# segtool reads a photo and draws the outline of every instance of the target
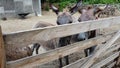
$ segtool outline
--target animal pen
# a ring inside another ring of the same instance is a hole
[[[0,32],[0,68],[27,68],[31,67],[31,68],[37,65],[41,65],[58,59],[67,55],[69,55],[73,53],[81,51],[87,48],[91,47],[95,45],[97,45],[96,51],[90,56],[80,59],[75,62],[71,63],[70,64],[63,67],[64,68],[100,68],[104,66],[110,68],[116,65],[117,66],[119,65],[120,61],[120,53],[119,49],[120,47],[120,43],[118,42],[116,42],[120,36],[120,30],[119,32],[120,26],[120,17],[112,17],[110,18],[100,19],[98,20],[88,21],[80,23],[79,22],[71,24],[62,25],[58,26],[54,26],[42,28],[33,29],[29,30],[23,31],[7,34],[2,34],[2,29]],[[55,38],[67,36],[83,32],[94,30],[98,30],[101,29],[105,29],[109,30],[113,29],[115,30],[110,32],[112,33],[102,35],[98,35],[97,37],[83,41],[71,44],[68,46],[57,48],[55,49],[42,54],[37,54],[39,55],[27,57],[19,60],[14,61],[6,62],[5,54],[5,50],[4,45],[5,47],[10,46],[16,46],[23,47],[28,45],[40,41],[38,40],[46,41]],[[111,54],[110,55],[102,60],[98,61],[97,60],[107,55],[109,54]],[[116,28],[117,27],[119,28]]]

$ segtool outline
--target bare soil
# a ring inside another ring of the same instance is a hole
[[[7,33],[19,31],[32,29],[32,25],[33,27],[37,22],[42,21],[54,24],[56,25],[56,23],[57,15],[51,11],[47,12],[48,11],[43,11],[42,14],[43,15],[39,17],[37,16],[33,16],[33,13],[32,15],[28,15],[26,19],[12,18],[7,18],[9,19],[5,21],[1,20],[0,19],[0,24],[2,28],[2,32],[5,33]],[[78,16],[80,16],[78,13],[74,15],[76,16],[74,17],[78,18]]]

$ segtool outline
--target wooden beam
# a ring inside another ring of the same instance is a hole
[[[118,57],[120,52],[116,52],[116,53],[103,60],[98,63],[95,64],[91,67],[89,68],[100,68],[105,65],[112,61],[116,58]]]
[[[120,66],[120,53],[118,57],[117,57],[115,66]]]
[[[61,68],[78,68],[83,64],[81,63],[88,61],[86,60],[92,56],[88,56],[90,57],[86,57],[78,60],[70,64],[63,67]]]
[[[105,45],[98,50],[98,51],[93,54],[91,58],[89,58],[87,62],[83,63],[83,65],[79,68],[88,68],[95,62],[98,57],[99,59],[99,57],[102,52],[106,52],[104,51],[106,50],[111,47],[111,46],[120,36],[120,31],[119,31],[106,43],[105,44]]]
[[[6,60],[5,54],[5,50],[4,45],[2,32],[1,27],[0,28],[0,68],[5,68],[6,63],[5,65],[6,61],[5,58]]]
[[[109,68],[115,67],[113,66],[117,63],[115,62],[117,61],[113,62],[109,65],[106,67]]]
[[[80,51],[93,46],[101,43],[104,42],[110,38],[113,34],[109,34],[111,35],[102,36],[87,40],[72,44],[64,47],[58,48],[54,50],[52,50],[46,53],[34,56],[33,56],[26,58],[11,62],[7,62],[7,67],[10,68],[14,68],[22,66],[27,66],[25,67],[30,66],[32,66],[30,67],[35,66],[41,64],[42,64],[55,60],[59,58],[73,53],[76,52]]]
[[[104,60],[100,61],[100,62],[95,64],[91,67],[89,68],[100,68],[108,63],[118,57],[118,53],[120,52],[118,52],[114,54]],[[90,55],[89,57],[83,58],[75,62],[65,66],[62,68],[81,68],[79,67],[83,64],[81,63],[88,61],[86,60],[90,58]],[[102,56],[103,56],[103,55],[102,54]]]
[[[115,44],[104,52],[103,51],[101,55],[105,54],[105,55],[110,53],[114,51],[119,49],[120,47],[120,43],[116,43],[118,44]]]
[[[22,46],[26,46],[30,44],[42,41],[46,41],[51,39],[61,37],[75,34],[88,31],[97,29],[106,28],[116,25],[120,25],[120,17],[111,17],[113,18],[108,18],[96,20],[83,22],[80,23],[78,22],[70,24],[62,25],[58,26],[54,26],[42,28],[33,29],[24,31],[17,32],[8,34],[4,34],[5,44],[6,46],[10,45],[22,47]]]
[[[85,58],[83,58],[79,60],[77,60],[77,61],[63,67],[64,68],[79,68],[82,64],[83,63],[87,61],[91,56]],[[120,43],[117,43],[115,44],[109,49],[103,53],[101,53],[103,54],[99,56],[102,57],[116,50],[120,48]]]

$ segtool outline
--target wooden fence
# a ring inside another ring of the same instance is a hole
[[[100,44],[100,47],[99,45],[93,55],[86,57],[76,61],[76,62],[70,64],[62,68],[99,68],[109,63],[115,59],[118,58],[118,60],[120,60],[119,57],[120,51],[117,50],[120,48],[120,43],[116,43],[115,41],[119,38],[120,34],[120,30],[119,32],[120,26],[120,17],[112,17],[110,18],[100,19],[98,20],[88,21],[80,23],[79,22],[71,24],[57,26],[53,26],[44,28],[40,28],[28,30],[12,33],[8,34],[4,34],[0,33],[0,68],[16,68],[23,67],[21,68],[35,67],[33,66],[44,64],[65,56],[76,52],[81,51],[94,45]],[[48,52],[34,56],[32,56],[18,60],[14,61],[8,62],[5,61],[5,52],[4,45],[5,47],[10,46],[16,46],[23,47],[33,43],[40,42],[42,39],[42,41],[46,41],[55,38],[62,37],[75,34],[84,32],[92,30],[97,30],[101,29],[105,29],[109,30],[114,29],[114,31],[110,31],[112,32],[109,34],[97,36],[97,37],[83,41],[71,44],[68,46],[57,48]],[[109,53],[113,53],[111,55],[103,60],[99,61],[101,62],[96,62],[97,59],[104,56]],[[119,63],[120,62],[116,60],[117,61],[115,61],[108,65],[110,67],[111,65],[111,67],[117,63]],[[105,44],[101,44],[101,43],[106,42]],[[1,30],[0,32],[2,32]],[[119,28],[116,28],[117,27]],[[94,63],[95,62],[97,63]]]

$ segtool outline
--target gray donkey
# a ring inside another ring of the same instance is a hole
[[[52,10],[56,13],[58,17],[57,18],[57,23],[58,25],[69,24],[73,23],[73,16],[69,13],[71,12],[59,12],[59,9],[52,5],[50,5]],[[70,44],[71,36],[66,36],[68,37],[62,37],[59,39],[59,43],[58,46],[61,47],[65,46],[69,44]],[[62,68],[63,64],[62,63],[62,58],[59,58],[60,66],[60,68]],[[69,64],[68,56],[63,57],[66,59],[66,64]]]
[[[82,6],[82,2],[81,4],[82,0],[79,0],[81,1],[77,3],[74,7],[70,9],[71,14],[73,14],[78,11],[79,11],[79,12],[81,15],[78,20],[79,22],[93,20],[97,19],[99,17],[96,17],[96,14],[103,11],[103,9],[100,9],[100,8],[96,6],[91,6],[91,5],[84,7],[80,7]],[[85,33],[80,33],[76,35],[73,36],[72,40],[76,41],[75,42],[84,40],[92,38],[96,36],[96,30],[91,30],[93,31],[83,32]],[[95,46],[94,46],[92,47],[91,47],[87,49],[83,50],[85,51],[85,55],[86,57],[91,54],[92,54],[95,49]],[[76,10],[77,10],[77,11],[76,12]]]
[[[78,20],[80,22],[85,21],[94,20],[98,18],[96,15],[97,14],[103,11],[103,9],[100,9],[100,8],[96,6],[92,6],[90,5],[85,7],[84,5],[84,7],[80,7],[79,5],[83,6],[81,4],[83,3],[79,4],[77,2],[78,6],[76,6],[70,9],[71,14],[75,13],[76,11],[77,13],[76,9],[77,7],[77,9],[81,15],[80,16]],[[76,41],[80,41],[92,38],[96,36],[96,30],[91,30],[93,31],[83,32],[85,33],[80,33],[76,35],[74,35],[72,40]],[[91,54],[92,54],[95,49],[95,46],[94,46],[92,47],[91,47],[87,49],[83,50],[85,51],[85,55],[86,57]],[[82,0],[79,1],[82,2]]]

